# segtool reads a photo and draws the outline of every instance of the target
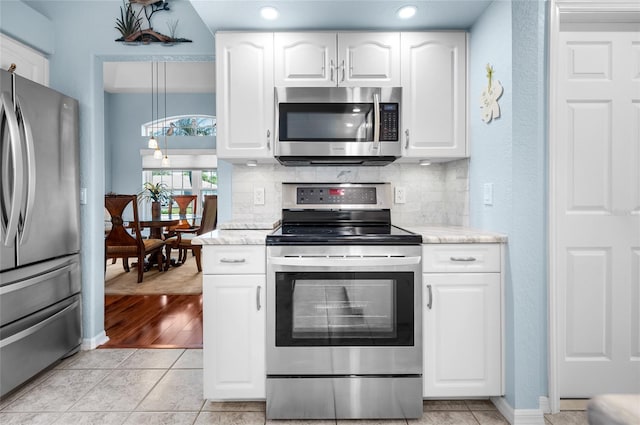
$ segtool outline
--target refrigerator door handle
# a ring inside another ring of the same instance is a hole
[[[20,243],[24,243],[29,232],[29,228],[32,220],[32,212],[35,200],[36,180],[35,150],[33,133],[31,124],[21,105],[22,103],[20,97],[16,96],[16,104],[21,113],[20,115],[24,125],[26,157],[27,176],[27,184],[25,208],[22,215],[23,221],[23,225],[19,235]]]
[[[9,130],[9,142],[11,150],[11,159],[13,163],[13,167],[12,186],[11,191],[8,195],[10,199],[8,202],[9,206],[8,219],[5,225],[6,229],[5,239],[1,242],[6,246],[12,246],[17,232],[20,215],[20,210],[23,191],[23,164],[22,149],[20,143],[20,136],[17,118],[13,105],[10,94],[3,91],[0,95],[0,111],[3,111],[7,121]],[[2,175],[3,180],[9,176]],[[3,190],[2,196],[6,196]],[[5,154],[3,146],[3,156]]]

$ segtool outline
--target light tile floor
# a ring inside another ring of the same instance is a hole
[[[279,421],[265,420],[264,402],[237,402],[217,403],[205,401],[202,397],[202,349],[101,349],[78,353],[45,372],[17,391],[0,401],[0,424],[41,425],[146,425],[201,425],[205,424],[228,425],[244,425],[285,423],[289,425],[344,425],[348,424],[367,425],[418,425],[422,424],[443,425],[480,425],[509,424],[488,400],[450,400],[424,401],[424,417],[415,420],[369,421]],[[587,424],[585,412],[561,412],[559,415],[545,415],[546,425],[578,425]]]

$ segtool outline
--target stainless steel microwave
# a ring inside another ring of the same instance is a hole
[[[398,87],[381,88],[359,87],[275,87],[275,156],[283,165],[386,165],[401,156],[400,128],[402,88]]]

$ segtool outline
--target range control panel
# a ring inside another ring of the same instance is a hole
[[[371,204],[375,205],[377,202],[375,187],[338,187],[298,187],[296,194],[296,203],[299,205],[311,204],[332,205],[366,205]]]

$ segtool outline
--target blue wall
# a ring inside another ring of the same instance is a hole
[[[539,397],[547,394],[547,378],[546,231],[546,150],[545,95],[546,91],[545,68],[545,5],[544,1],[508,2],[498,1],[493,3],[471,29],[470,84],[470,138],[471,150],[470,173],[470,223],[474,227],[506,233],[509,239],[506,260],[505,303],[506,399],[511,406],[518,409],[535,409],[539,407]],[[500,101],[502,117],[488,124],[481,121],[476,100],[487,83],[485,68],[487,62],[494,66],[494,79],[501,81],[505,91]],[[483,183],[494,183],[494,198],[492,207],[483,205]]]
[[[0,0],[0,28],[3,33],[46,54],[53,54],[55,50],[53,33],[54,29],[53,23],[45,16],[41,14],[24,3],[20,1],[16,1]],[[13,19],[19,17],[21,19]]]
[[[40,13],[35,13],[28,7],[6,7],[2,0],[2,22],[11,22],[12,35],[18,39],[34,43],[30,46],[45,53],[55,52],[50,57],[50,84],[52,88],[78,99],[80,106],[80,136],[81,186],[87,188],[87,204],[81,206],[81,246],[83,305],[83,336],[86,344],[98,343],[104,331],[104,244],[103,235],[105,172],[105,134],[104,121],[105,105],[103,85],[103,62],[127,60],[144,61],[213,61],[214,38],[188,1],[171,1],[171,11],[154,14],[153,25],[161,32],[166,32],[166,21],[179,19],[178,36],[191,39],[193,43],[184,43],[169,47],[158,45],[127,46],[113,41],[120,36],[114,28],[116,18],[120,13],[121,2],[108,0],[79,1],[36,1],[28,3]],[[41,15],[48,19],[46,39],[31,40],[29,34],[33,24],[32,19]],[[220,198],[220,202],[231,202]]]
[[[150,102],[150,94],[115,94],[105,93],[105,157],[110,157],[110,166],[105,168],[105,191],[112,191],[118,193],[136,193],[140,190],[142,166],[140,149],[147,149],[148,138],[141,135],[141,124],[151,121]],[[211,93],[207,94],[189,94],[167,93],[167,115],[205,114],[215,116],[215,95]],[[168,149],[215,149],[215,136],[192,137],[173,136],[167,137]],[[164,150],[164,140],[160,139],[162,149]]]

